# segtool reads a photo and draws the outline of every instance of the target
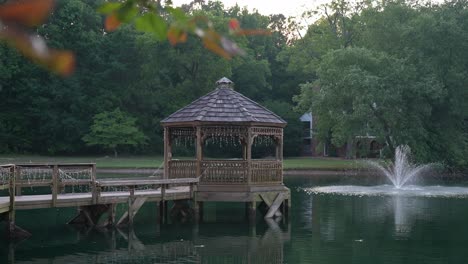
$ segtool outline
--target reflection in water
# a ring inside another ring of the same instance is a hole
[[[216,225],[216,229],[221,228],[228,232],[224,235],[212,235],[210,225],[206,226],[202,224],[191,226],[191,233],[188,238],[174,238],[167,241],[158,241],[162,238],[153,237],[149,238],[145,231],[140,239],[137,233],[138,229],[119,229],[85,230],[75,231],[78,236],[67,244],[64,238],[59,239],[65,243],[45,245],[36,241],[32,243],[24,242],[30,244],[23,248],[21,244],[16,245],[11,243],[8,255],[9,263],[86,263],[90,264],[111,263],[284,263],[284,243],[290,240],[290,226],[281,227],[279,223],[269,218],[264,226],[259,225],[263,231],[257,232],[256,226],[242,226],[241,228],[248,227],[246,234],[239,233],[231,234],[233,230],[239,229],[231,225]],[[176,231],[177,227],[163,226]],[[96,249],[89,243],[99,245]],[[45,250],[40,249],[45,246]]]
[[[320,231],[320,241],[335,241],[343,239],[349,232],[350,225],[357,226],[361,223],[365,225],[371,224],[377,226],[390,221],[393,223],[393,237],[397,239],[405,239],[413,235],[412,232],[414,226],[418,220],[430,221],[432,217],[429,204],[432,202],[429,198],[397,196],[389,197],[353,197],[326,195],[313,195],[315,204],[313,208],[314,210],[311,222],[314,229]],[[357,241],[362,242],[360,237],[354,237],[352,241]],[[372,230],[368,225],[361,228]],[[341,208],[341,210],[331,210],[328,208]]]

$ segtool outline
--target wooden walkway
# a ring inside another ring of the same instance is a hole
[[[10,164],[0,166],[0,191],[4,193],[0,198],[0,214],[4,214],[9,223],[9,232],[11,236],[29,235],[15,225],[15,214],[16,210],[69,207],[79,207],[79,214],[69,223],[76,224],[84,224],[90,226],[97,225],[102,215],[107,214],[109,218],[101,225],[118,225],[133,224],[133,218],[144,203],[148,201],[159,202],[161,220],[167,215],[167,200],[175,203],[186,200],[193,200],[195,187],[198,183],[199,178],[160,179],[156,178],[106,179],[96,179],[96,169],[95,164]],[[115,222],[115,206],[120,203],[128,203],[128,211],[121,216],[119,220]]]
[[[60,207],[67,207],[86,206],[98,204],[121,203],[127,203],[128,199],[131,195],[129,191],[125,192],[108,192],[102,193],[97,203],[93,202],[93,197],[92,193],[75,193],[61,194],[57,195],[57,199],[54,207],[52,203],[52,194],[34,195],[27,195],[15,196],[15,209],[18,210],[34,209]],[[189,199],[191,200],[190,187],[186,186],[179,186],[166,189],[164,200],[167,201]],[[138,198],[143,197],[148,198],[147,201],[163,201],[161,190],[142,190],[140,191],[135,191],[133,197]],[[10,198],[5,196],[0,198],[0,212],[9,212]]]

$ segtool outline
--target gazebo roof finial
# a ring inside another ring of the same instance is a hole
[[[232,81],[225,77],[224,77],[220,79],[216,82],[217,88],[231,88],[231,89],[233,88],[233,84],[234,84]]]

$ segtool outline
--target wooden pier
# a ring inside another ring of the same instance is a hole
[[[15,215],[17,210],[37,209],[42,208],[79,207],[77,216],[68,223],[73,224],[81,224],[89,226],[99,225],[103,226],[122,225],[132,224],[134,217],[143,204],[150,201],[159,203],[159,215],[161,220],[165,219],[167,212],[167,201],[174,201],[175,206],[179,202],[192,200],[199,180],[198,178],[161,179],[153,178],[109,179],[96,179],[96,164],[9,164],[0,166],[0,191],[4,193],[0,198],[0,213],[8,222],[8,234],[11,238],[29,236],[28,232],[15,225]],[[120,203],[128,203],[128,210],[116,222],[115,206]],[[107,219],[100,221],[104,214],[107,214]],[[177,209],[181,207],[173,206]]]

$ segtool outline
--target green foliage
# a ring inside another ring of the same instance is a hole
[[[247,55],[227,60],[206,50],[199,38],[190,38],[174,47],[166,41],[160,41],[154,32],[151,19],[146,20],[144,13],[132,24],[122,25],[112,32],[105,32],[103,22],[106,18],[95,11],[105,3],[103,13],[115,11],[115,5],[105,1],[77,0],[60,0],[47,22],[36,30],[45,38],[50,48],[59,49],[67,48],[75,52],[77,59],[75,72],[71,77],[64,79],[51,74],[26,60],[15,50],[0,43],[0,138],[0,152],[56,154],[90,154],[100,149],[83,144],[82,139],[90,130],[95,114],[112,111],[117,108],[135,118],[140,131],[148,137],[147,144],[136,147],[121,147],[119,151],[141,154],[163,154],[163,132],[159,122],[165,117],[215,88],[215,81],[224,76],[232,79],[236,84],[235,89],[259,101],[276,100],[289,103],[296,90],[293,77],[284,70],[287,65],[276,60],[277,54],[285,48],[287,31],[286,22],[279,17],[275,17],[275,26],[283,31],[274,31],[272,35],[250,36],[240,35],[233,38]],[[183,7],[185,17],[203,16],[208,18],[220,34],[228,34],[227,25],[231,18],[237,19],[244,28],[267,29],[272,22],[272,18],[236,7],[226,10],[220,2],[201,2]],[[142,31],[136,30],[137,25]]]
[[[282,54],[283,61],[289,60],[289,71],[306,77],[301,87],[301,94],[295,98],[299,104],[298,109],[305,110],[312,109],[318,121],[316,125],[320,138],[341,145],[360,135],[375,135],[392,150],[399,144],[409,144],[419,161],[437,161],[453,166],[466,166],[463,156],[468,154],[468,131],[466,125],[468,110],[466,82],[468,69],[466,44],[468,38],[467,1],[452,1],[437,5],[422,5],[412,2],[399,1],[369,2],[339,7],[340,0],[322,9],[322,18],[310,26],[306,36]]]
[[[83,141],[85,141],[87,145],[91,146],[96,145],[101,146],[106,149],[114,151],[115,156],[117,156],[117,148],[123,146],[136,146],[145,144],[148,138],[140,131],[136,125],[136,119],[121,111],[118,108],[113,111],[100,113],[94,116],[93,120],[93,124],[90,129],[90,132],[83,137]]]
[[[274,100],[276,101],[271,100],[263,103],[266,108],[280,116],[288,123],[284,130],[283,147],[283,151],[285,156],[299,156],[301,153],[303,141],[303,130],[302,123],[297,116],[301,116],[297,112],[293,111],[293,105],[289,103],[282,101]]]

